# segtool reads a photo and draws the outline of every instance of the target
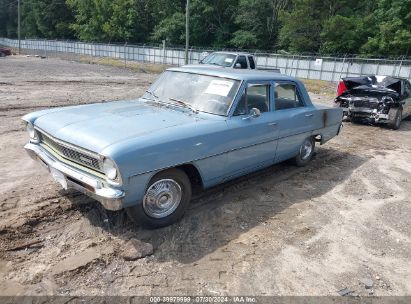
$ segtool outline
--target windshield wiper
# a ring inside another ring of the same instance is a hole
[[[167,103],[161,100],[159,96],[158,96],[152,91],[148,90],[145,92],[149,94],[155,99],[146,99],[148,100],[160,103],[160,104],[169,105],[173,104],[175,105],[176,103],[183,106],[184,107],[189,109],[195,113],[198,113],[198,110],[193,108],[191,105],[186,102],[183,101],[175,98],[168,98],[175,103]]]
[[[153,97],[155,98],[153,99],[147,99],[149,100],[159,102],[161,102],[160,98],[153,92],[149,90],[146,90],[148,91],[144,91],[149,94]]]
[[[198,110],[193,108],[190,104],[181,100],[174,98],[169,98],[169,100],[173,101],[189,109],[195,113],[198,113]]]

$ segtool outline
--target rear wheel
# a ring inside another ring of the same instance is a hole
[[[402,109],[400,108],[391,108],[389,111],[389,121],[388,126],[394,130],[398,130],[400,128],[402,120]]]
[[[155,175],[151,180],[146,190],[142,203],[132,207],[126,208],[126,212],[132,220],[147,227],[155,228],[167,226],[172,224],[179,220],[184,214],[190,202],[192,190],[190,180],[184,172],[178,169],[169,169]]]
[[[314,154],[315,150],[315,141],[313,137],[309,137],[304,140],[304,141],[300,147],[299,154],[294,158],[294,162],[296,165],[301,167],[307,165],[311,160]]]

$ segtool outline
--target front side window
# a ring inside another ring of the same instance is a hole
[[[288,109],[293,108],[304,107],[304,105],[299,96],[297,88],[295,84],[287,83],[277,83],[275,86],[275,109],[278,110]]]
[[[235,65],[235,68],[243,69],[247,69],[248,68],[247,61],[246,57],[244,56],[238,56],[238,58]]]
[[[237,92],[240,85],[240,81],[226,78],[182,72],[172,71],[166,71],[143,96],[144,99],[158,102],[166,104],[172,104],[183,107],[186,106],[198,111],[219,115],[227,115],[227,112]]]
[[[247,92],[247,100],[246,98],[246,94],[244,91],[234,113],[233,116],[245,115],[249,113],[252,108],[256,108],[260,110],[261,113],[268,112],[269,110],[269,91],[270,85],[253,85],[248,87]]]

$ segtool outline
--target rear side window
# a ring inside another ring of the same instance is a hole
[[[300,97],[299,96],[297,88],[295,84],[287,83],[280,84],[282,83],[275,85],[275,91],[274,95],[275,99],[275,109],[278,110],[288,109],[293,108],[304,107],[304,105]]]
[[[249,64],[251,69],[255,69],[255,62],[253,56],[248,56]]]
[[[239,56],[236,62],[236,66],[238,64],[241,66],[237,68],[243,69],[247,69],[248,65],[247,67],[247,61],[245,56]]]

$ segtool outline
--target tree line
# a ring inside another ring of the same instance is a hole
[[[368,56],[407,57],[411,55],[411,0],[215,0],[190,0],[190,45],[201,47],[232,48],[297,53],[317,53],[325,55],[352,54],[360,54]],[[31,38],[60,39],[78,39],[83,41],[102,42],[154,43],[160,43],[164,40],[170,45],[183,45],[185,40],[185,0],[21,0],[22,37]],[[13,38],[17,37],[17,0],[0,0],[0,36]]]

